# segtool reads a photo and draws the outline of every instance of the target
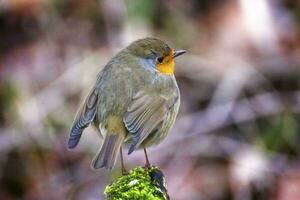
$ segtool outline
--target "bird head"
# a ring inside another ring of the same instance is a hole
[[[142,59],[144,67],[151,68],[152,68],[160,73],[164,74],[173,75],[174,71],[174,64],[175,66],[174,58],[185,53],[187,51],[183,50],[175,50],[171,48],[165,43],[162,41],[158,39],[152,38],[144,38],[146,39],[141,39],[136,41],[129,45],[128,49],[130,53]]]

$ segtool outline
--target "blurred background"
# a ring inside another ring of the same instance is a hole
[[[0,200],[79,199],[95,200],[104,199],[103,192],[105,185],[120,175],[120,164],[111,172],[104,170],[92,171],[89,163],[101,144],[101,140],[92,128],[87,129],[75,151],[67,151],[66,146],[69,129],[81,100],[87,94],[94,83],[97,74],[114,54],[134,40],[148,36],[156,37],[168,42],[172,47],[185,49],[189,52],[176,60],[176,75],[181,93],[181,102],[180,112],[174,127],[166,140],[158,146],[148,150],[152,164],[158,165],[164,170],[171,199],[178,200],[270,200],[300,200],[300,8],[300,0],[121,0],[0,0]],[[144,163],[144,157],[141,151],[125,157],[128,170]]]

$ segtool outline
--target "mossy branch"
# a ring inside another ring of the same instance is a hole
[[[146,169],[141,167],[138,167],[132,170],[126,175],[122,176],[106,187],[104,192],[107,200],[169,200],[169,196],[165,187],[165,180],[163,174],[159,168],[153,165],[150,169]]]

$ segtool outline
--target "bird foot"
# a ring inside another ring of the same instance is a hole
[[[146,163],[144,167],[144,169],[150,169],[152,167],[150,163]]]
[[[128,175],[128,172],[125,167],[122,167],[122,174],[123,176]]]

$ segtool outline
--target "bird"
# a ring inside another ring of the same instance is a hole
[[[112,170],[120,153],[122,172],[126,173],[124,163],[122,150],[123,146],[128,147],[128,155],[138,149],[143,149],[145,154],[146,162],[145,167],[151,167],[148,157],[146,148],[158,144],[165,139],[177,116],[180,104],[180,93],[174,73],[175,58],[185,53],[185,50],[177,50],[173,49],[162,40],[148,37],[134,41],[114,56],[97,75],[95,84],[78,110],[71,128],[68,143],[68,148],[72,149],[76,147],[80,139],[85,128],[90,125],[95,127],[97,131],[103,139],[101,147],[91,163],[91,167],[95,169],[104,168]]]

